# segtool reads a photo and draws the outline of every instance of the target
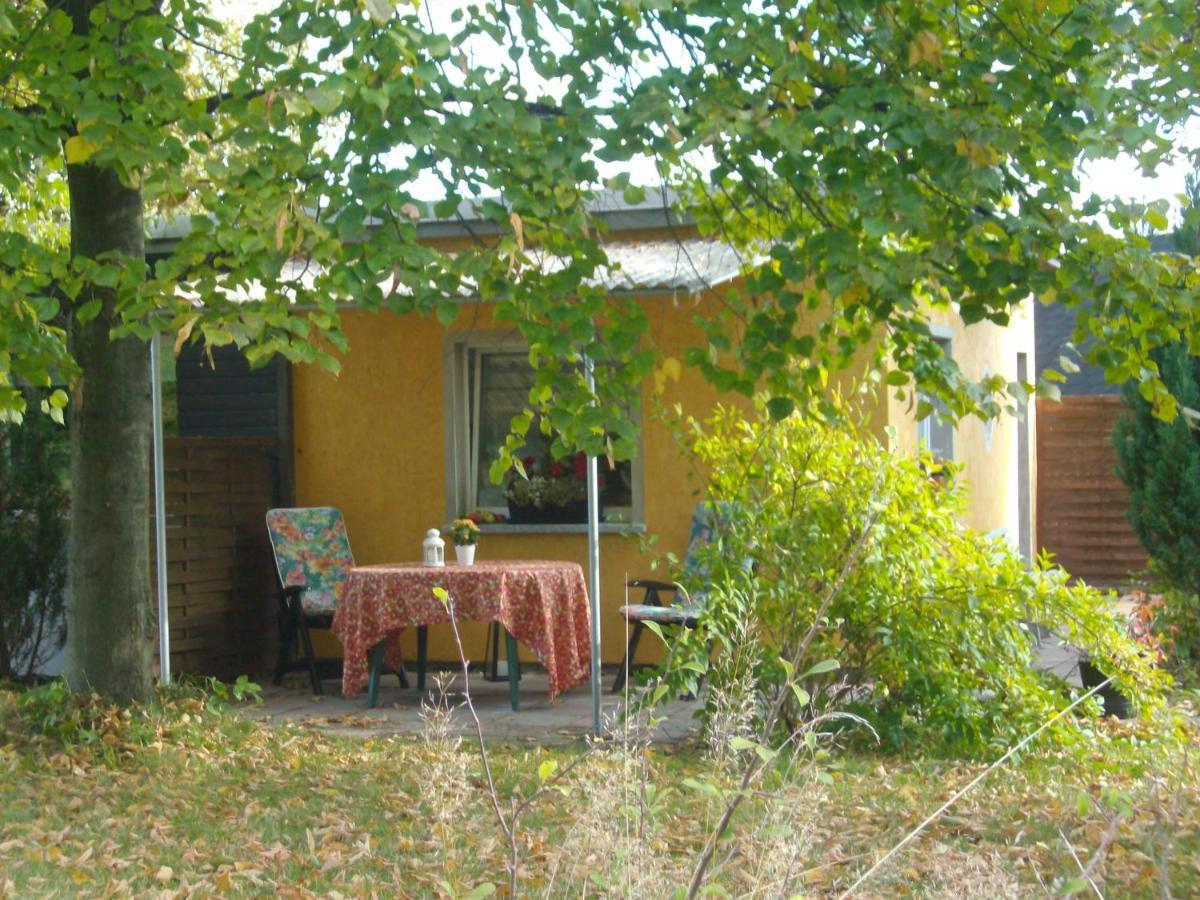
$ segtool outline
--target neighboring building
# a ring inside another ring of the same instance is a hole
[[[488,305],[469,307],[449,329],[430,317],[346,309],[340,315],[351,348],[337,377],[313,367],[294,367],[289,381],[292,490],[296,505],[337,505],[345,515],[356,561],[365,564],[418,558],[424,532],[476,507],[503,508],[503,494],[486,480],[489,451],[502,436],[513,413],[523,408],[531,374],[520,338],[493,320]],[[700,238],[694,227],[654,200],[629,206],[604,193],[595,207],[609,227],[610,256],[621,259],[621,270],[609,285],[613,297],[643,305],[654,340],[667,356],[679,357],[702,338],[693,319],[717,308],[721,292],[740,279],[740,256],[724,244]],[[603,661],[615,664],[625,648],[625,627],[617,609],[626,601],[625,580],[650,574],[651,556],[643,552],[638,532],[659,534],[656,553],[684,550],[697,486],[668,423],[646,414],[638,459],[610,481],[601,541]],[[983,531],[1001,531],[1023,550],[1032,546],[1032,410],[1019,420],[1007,416],[987,425],[971,418],[955,427],[939,422],[916,423],[914,401],[879,397],[870,424],[881,439],[891,425],[899,452],[913,452],[921,440],[962,465],[972,493],[965,523]],[[1033,317],[1027,303],[1005,328],[987,322],[969,326],[941,312],[934,317],[935,332],[969,378],[1001,374],[1008,381],[1029,376],[1033,346]],[[583,525],[490,525],[477,553],[482,558],[556,558],[586,563],[586,533]],[[721,399],[696,371],[685,370],[679,381],[667,384],[663,401],[700,417]],[[448,246],[490,230],[465,207],[457,219],[422,221],[418,231],[425,239]],[[437,629],[430,636],[430,658],[451,658],[449,638]],[[467,632],[482,647],[482,625]],[[168,233],[151,245],[167,249]],[[643,411],[653,408],[647,384]],[[181,395],[180,423],[187,415]]]
[[[1060,385],[1061,401],[1038,400],[1037,479],[1037,543],[1072,575],[1100,587],[1127,588],[1132,577],[1146,566],[1147,555],[1127,521],[1128,491],[1115,474],[1116,454],[1111,432],[1125,408],[1119,387],[1107,381],[1101,368],[1085,361],[1089,341],[1075,347],[1071,339],[1077,311],[1057,304],[1036,305],[1036,374],[1048,369],[1062,371],[1060,360],[1064,356],[1080,368]],[[1152,239],[1152,247],[1161,253],[1173,249],[1168,234]]]

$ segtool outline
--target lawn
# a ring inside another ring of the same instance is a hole
[[[245,721],[201,694],[184,694],[149,710],[124,711],[41,694],[36,704],[9,690],[0,693],[0,898],[72,894],[119,895],[450,896],[508,892],[508,843],[496,822],[477,748],[432,716],[424,739],[358,739]],[[1191,896],[1200,891],[1200,796],[1195,733],[1174,740],[1152,739],[1162,728],[1100,723],[1081,751],[1027,754],[993,775],[935,822],[860,889],[859,896],[1013,896],[1092,892],[1081,867],[1105,896]],[[726,803],[738,763],[736,756],[714,761],[700,745],[649,749],[634,741],[605,747],[552,749],[489,746],[500,806],[533,795],[516,827],[519,890],[528,895],[588,894],[666,896],[687,883],[696,856]],[[741,808],[717,854],[716,887],[734,895],[779,895],[834,896],[985,765],[915,755],[897,759],[859,747],[829,747],[793,760],[786,777],[776,770]]]

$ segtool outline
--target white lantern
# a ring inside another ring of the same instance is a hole
[[[423,544],[423,566],[444,566],[444,542],[441,538],[438,529],[431,529],[427,531]]]

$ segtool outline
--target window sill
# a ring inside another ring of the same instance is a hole
[[[583,523],[563,524],[559,523],[529,524],[495,523],[479,525],[480,531],[485,534],[587,534],[588,526]],[[598,527],[601,534],[642,534],[646,532],[645,523],[601,522]]]

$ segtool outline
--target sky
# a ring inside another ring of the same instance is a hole
[[[1179,151],[1174,162],[1160,167],[1152,178],[1142,173],[1132,158],[1124,156],[1109,160],[1096,160],[1084,163],[1080,169],[1081,188],[1080,199],[1095,193],[1104,198],[1143,203],[1165,200],[1170,208],[1169,218],[1174,222],[1181,204],[1185,175],[1194,168],[1200,168],[1200,118],[1193,118],[1173,140]],[[212,0],[211,9],[216,18],[242,23],[274,6],[278,0]],[[451,11],[468,5],[469,0],[421,0],[424,12],[430,14],[436,27],[448,26]],[[656,184],[659,180],[651,162],[645,160],[631,167],[630,176],[634,183],[648,186]],[[415,193],[423,199],[437,199],[441,194],[440,182],[431,176],[428,185],[418,184]],[[608,178],[618,173],[610,167],[602,167],[602,174]],[[431,191],[438,196],[427,196]]]
[[[1111,160],[1098,160],[1085,164],[1081,169],[1081,181],[1085,193],[1095,193],[1101,196],[1139,202],[1148,202],[1164,199],[1170,203],[1172,210],[1172,220],[1180,205],[1179,198],[1184,190],[1184,178],[1193,167],[1184,153],[1180,153],[1173,165],[1160,167],[1154,177],[1147,177],[1140,172],[1135,162],[1127,156]],[[1175,144],[1182,148],[1200,149],[1200,120],[1193,119]]]

